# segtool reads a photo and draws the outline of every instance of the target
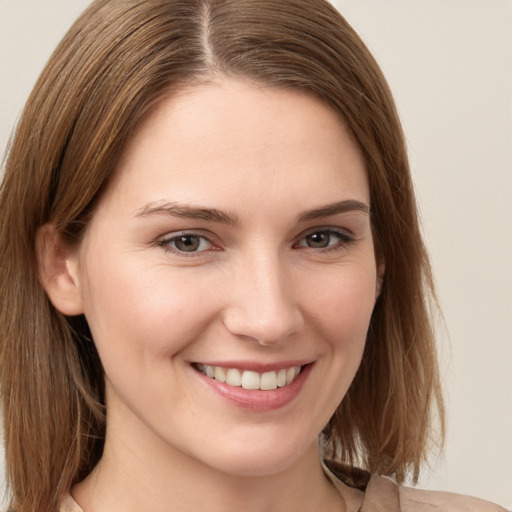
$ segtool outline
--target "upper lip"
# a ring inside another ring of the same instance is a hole
[[[294,367],[300,367],[315,362],[310,359],[302,359],[300,360],[286,360],[270,363],[265,363],[253,361],[236,360],[222,361],[218,360],[195,362],[192,364],[225,368],[235,368],[241,370],[255,371],[256,372],[261,373]]]

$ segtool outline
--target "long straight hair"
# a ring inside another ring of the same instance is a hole
[[[382,291],[374,309],[362,364],[347,394],[322,434],[326,454],[332,458],[401,480],[409,474],[416,478],[428,451],[433,413],[443,422],[443,408],[430,312],[434,292],[428,258],[422,241],[403,135],[392,97],[379,67],[354,31],[328,2],[313,0],[96,0],[74,24],[50,58],[28,101],[11,145],[0,195],[0,326],[1,380],[8,481],[12,494],[12,509],[20,512],[57,511],[60,497],[91,471],[101,457],[105,432],[104,375],[84,316],[64,317],[51,304],[39,281],[35,242],[38,229],[51,222],[68,242],[80,242],[98,199],[107,186],[126,143],[138,122],[159,99],[189,85],[204,83],[220,76],[244,78],[267,86],[300,89],[322,100],[340,116],[363,153],[370,186],[372,228],[378,257],[385,261],[386,271]]]

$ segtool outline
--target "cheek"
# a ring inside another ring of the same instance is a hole
[[[319,419],[315,425],[319,431],[324,427],[345,396],[359,368],[363,354],[369,325],[375,301],[375,271],[371,261],[366,262],[363,258],[362,263],[351,263],[333,270],[331,275],[318,276],[316,283],[315,293],[310,293],[309,306],[309,324],[314,327],[312,339],[316,340],[320,356],[318,360],[318,371],[315,375],[315,395],[310,398],[314,404],[315,417]],[[316,393],[319,388],[323,393]]]
[[[349,348],[354,345],[364,345],[369,324],[375,302],[376,277],[374,267],[371,262],[366,263],[354,264],[341,269],[317,281],[316,292],[311,296],[309,312],[316,319],[316,323],[324,332],[331,343]]]
[[[84,292],[85,315],[89,323],[94,340],[103,361],[120,356],[138,358],[140,363],[147,359],[157,356],[165,356],[170,357],[182,349],[194,338],[199,336],[204,326],[214,314],[214,301],[209,300],[208,283],[197,284],[197,280],[187,279],[185,275],[173,274],[166,268],[147,268],[134,258],[124,257],[121,264],[114,265],[104,260],[91,263],[88,269],[86,285]],[[196,286],[191,286],[191,281],[195,282]]]

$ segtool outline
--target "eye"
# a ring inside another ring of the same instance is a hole
[[[353,237],[345,232],[327,229],[323,230],[319,230],[311,232],[304,236],[296,245],[298,247],[305,247],[315,249],[334,249],[340,247],[353,241]]]
[[[204,236],[192,233],[182,233],[159,241],[158,244],[168,250],[177,253],[197,253],[213,249],[214,247],[213,243]]]

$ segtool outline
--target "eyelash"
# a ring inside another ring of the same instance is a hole
[[[157,245],[163,248],[166,252],[170,252],[181,256],[188,257],[193,257],[205,252],[209,250],[219,250],[213,242],[207,237],[203,235],[193,232],[181,232],[172,235],[172,236],[157,241]],[[200,251],[184,251],[170,245],[175,243],[181,239],[186,239],[184,238],[197,239],[200,245],[205,242],[211,246],[210,248],[204,249]]]
[[[316,252],[327,253],[344,249],[349,245],[355,242],[355,237],[343,230],[330,228],[317,228],[300,236],[297,243],[292,246],[296,248],[312,249]],[[156,244],[167,252],[170,252],[185,257],[196,257],[201,254],[210,250],[220,250],[208,237],[194,232],[180,232],[164,239],[158,240]],[[171,244],[175,243],[181,239],[196,239],[199,243],[198,248],[205,242],[211,246],[203,250],[185,251],[181,250],[176,247],[172,247]],[[330,243],[332,238],[338,238],[334,244],[323,247],[315,248],[301,243],[311,236],[320,235],[328,235]]]
[[[316,228],[302,235],[298,243],[293,245],[296,247],[303,247],[306,249],[312,249],[321,253],[327,253],[345,249],[347,246],[355,242],[355,237],[344,230],[331,228],[325,227],[327,228]],[[326,247],[316,248],[306,245],[301,245],[300,242],[305,241],[309,237],[320,234],[329,236],[329,240],[334,237],[338,240],[333,245],[329,245]]]

